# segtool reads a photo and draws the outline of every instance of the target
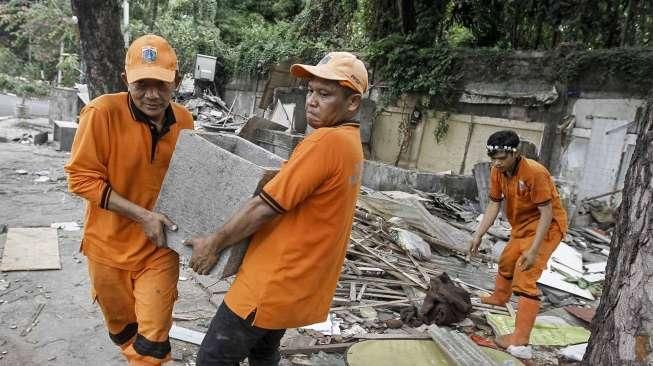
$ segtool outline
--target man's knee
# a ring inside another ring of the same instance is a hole
[[[537,286],[537,282],[542,272],[542,269],[535,267],[525,271],[516,270],[514,277],[513,276],[512,289],[513,293],[518,296],[523,296],[535,298],[539,298],[540,291]]]
[[[515,271],[516,263],[520,255],[518,244],[513,242],[509,242],[504,249],[499,259],[498,271],[500,275],[507,279],[512,279]]]
[[[281,358],[279,351],[280,342],[286,330],[269,330],[266,335],[261,338],[250,351],[249,354],[248,359],[250,366],[277,366]]]
[[[245,325],[243,320],[234,313],[223,303],[218,309],[212,321],[201,345],[197,358],[197,365],[228,366],[236,365],[247,356],[251,347],[258,339],[254,333],[252,328]]]

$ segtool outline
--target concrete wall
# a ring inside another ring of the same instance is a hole
[[[240,122],[245,122],[250,116],[263,116],[263,111],[258,106],[263,94],[263,81],[247,76],[241,76],[233,79],[225,86],[225,102],[227,106],[232,107],[232,111],[236,116],[236,120]]]
[[[372,158],[392,165],[399,159],[399,167],[431,172],[451,172],[455,174],[471,174],[472,168],[475,163],[488,160],[485,149],[487,137],[494,132],[503,129],[515,129],[522,138],[534,143],[537,147],[541,147],[543,133],[545,125],[539,122],[529,122],[464,114],[448,114],[436,111],[428,111],[422,121],[415,126],[408,128],[410,135],[408,149],[400,155],[400,147],[403,135],[402,119],[407,118],[412,109],[395,107],[388,107],[379,117],[374,124],[372,135]],[[435,136],[436,128],[443,118],[449,126],[446,135],[438,142]]]

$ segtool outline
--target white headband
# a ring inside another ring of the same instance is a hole
[[[511,152],[517,152],[517,150],[515,147],[505,146],[487,145],[486,147],[488,152],[502,151]]]

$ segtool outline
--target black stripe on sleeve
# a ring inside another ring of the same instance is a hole
[[[503,200],[503,198],[498,199],[491,196],[489,196],[489,199],[495,202],[502,202]]]
[[[107,208],[109,201],[109,197],[111,193],[112,189],[110,185],[111,184],[106,183],[106,185],[103,190],[102,195],[102,197],[100,203],[100,208],[105,209]]]
[[[262,190],[259,195],[263,201],[267,203],[272,209],[281,214],[285,213],[286,211],[281,205],[268,194],[264,191]]]

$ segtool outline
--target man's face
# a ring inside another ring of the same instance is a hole
[[[336,81],[328,80],[317,78],[312,78],[308,84],[308,93],[306,99],[306,118],[308,123],[311,127],[316,129],[324,127],[329,127],[354,116],[359,104],[351,99],[356,96],[347,93]]]
[[[128,84],[128,86],[132,99],[137,108],[156,122],[161,122],[165,114],[165,111],[169,105],[172,94],[175,88],[175,83],[171,82],[166,82],[154,79],[142,79]]]
[[[500,170],[501,172],[512,171],[516,162],[517,154],[512,152],[498,151],[490,156],[493,166]]]

